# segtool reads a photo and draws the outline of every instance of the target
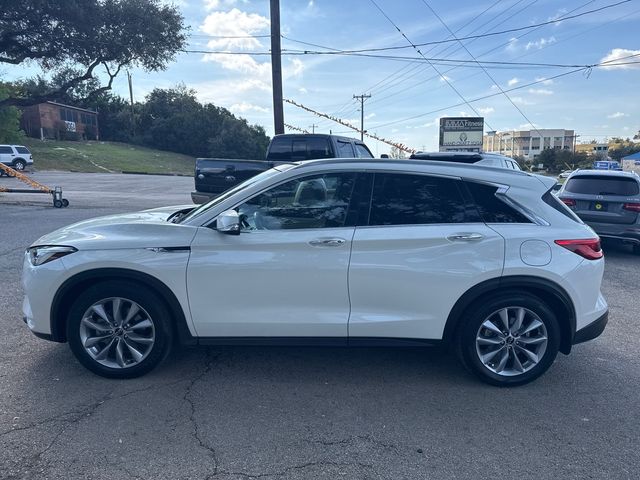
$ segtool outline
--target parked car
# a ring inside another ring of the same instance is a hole
[[[635,253],[640,254],[640,177],[634,172],[588,170],[579,170],[570,176],[563,186],[559,193],[559,198],[568,206],[601,237],[620,241],[631,244]]]
[[[406,160],[326,159],[285,165],[262,173],[198,208],[172,207],[82,221],[39,238],[25,253],[23,280],[26,293],[23,305],[25,323],[39,338],[68,343],[80,363],[101,376],[120,378],[146,374],[166,356],[174,339],[187,344],[383,345],[410,346],[445,344],[456,348],[464,364],[481,379],[494,385],[519,385],[534,380],[551,366],[558,351],[568,354],[573,345],[599,336],[607,323],[608,306],[600,291],[604,261],[598,237],[550,192],[554,180],[524,172],[456,163]]]
[[[515,170],[522,170],[517,161],[503,155],[491,153],[459,152],[416,152],[410,156],[410,159],[441,161],[464,163],[510,169]]]
[[[359,140],[353,138],[322,134],[285,134],[274,136],[268,147],[265,160],[239,160],[212,158],[196,158],[195,173],[195,190],[191,195],[194,203],[203,203],[207,202],[221,193],[255,175],[281,164],[312,159],[331,158],[373,158],[372,153],[364,143]]]
[[[20,145],[8,145],[0,145],[0,162],[12,168],[17,171],[23,171],[28,166],[33,165],[33,159],[31,153],[27,147]],[[4,170],[0,169],[0,176],[5,174]]]
[[[567,178],[576,170],[564,170],[559,174],[559,178]]]

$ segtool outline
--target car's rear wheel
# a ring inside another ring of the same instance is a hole
[[[171,334],[170,321],[163,301],[154,291],[142,285],[126,281],[108,281],[90,287],[81,294],[71,308],[67,325],[67,337],[72,351],[76,357],[86,368],[99,375],[112,378],[131,378],[143,375],[151,370],[166,357],[171,346]]]
[[[498,295],[470,308],[462,321],[459,338],[459,353],[464,364],[482,380],[493,385],[504,386],[517,386],[533,381],[545,372],[555,360],[560,344],[560,330],[556,316],[546,303],[535,296],[523,293],[515,293],[511,295]]]

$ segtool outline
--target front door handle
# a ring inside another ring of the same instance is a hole
[[[451,241],[475,241],[483,239],[485,237],[479,233],[457,233],[447,236],[447,239]]]
[[[344,245],[346,242],[346,240],[342,238],[320,238],[309,241],[309,245],[316,247],[338,247]]]

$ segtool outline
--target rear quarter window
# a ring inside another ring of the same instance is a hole
[[[21,154],[25,154],[29,155],[30,153],[30,152],[26,147],[18,146],[19,147],[15,147],[16,151]]]
[[[565,185],[564,190],[571,193],[593,195],[609,195],[630,196],[639,195],[640,189],[637,180],[633,178],[590,175],[588,176],[574,176],[568,179]]]
[[[504,202],[496,195],[497,187],[473,182],[466,181],[466,184],[472,196],[475,205],[482,219],[486,223],[533,223],[530,219]]]

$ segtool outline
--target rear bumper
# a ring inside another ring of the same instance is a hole
[[[588,341],[593,339],[599,336],[604,330],[608,322],[608,316],[609,312],[608,309],[600,317],[580,330],[576,331],[572,342],[574,345]]]
[[[602,223],[586,222],[601,238],[621,241],[636,244],[640,244],[640,227],[637,223],[633,224],[608,224]]]

